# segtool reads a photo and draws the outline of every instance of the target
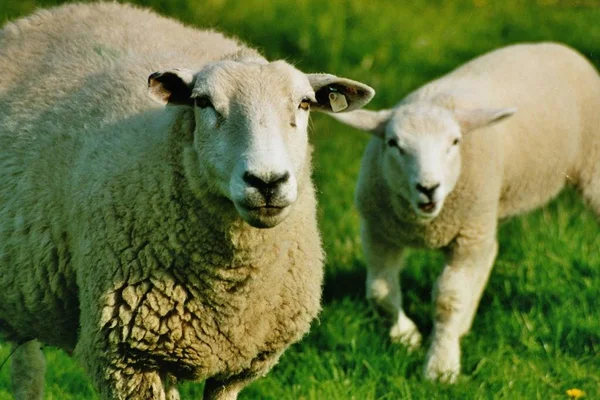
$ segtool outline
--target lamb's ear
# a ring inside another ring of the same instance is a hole
[[[469,110],[459,109],[454,111],[454,115],[460,126],[463,133],[466,133],[482,127],[487,126],[499,122],[512,115],[517,111],[517,108],[511,107],[513,108],[487,109],[473,109]]]
[[[392,115],[393,111],[389,109],[379,110],[381,111],[359,110],[346,113],[342,113],[330,114],[332,117],[341,122],[357,129],[369,132],[381,138],[385,137],[385,129]]]
[[[193,106],[193,101],[191,97],[194,81],[194,75],[191,70],[183,69],[172,70],[152,73],[148,78],[148,89],[151,96],[156,100],[164,104],[179,105],[184,105]]]
[[[307,74],[308,79],[316,95],[316,102],[311,104],[311,108],[318,111],[334,113],[359,109],[365,105],[372,99],[375,94],[375,90],[369,86],[362,83],[328,74]]]

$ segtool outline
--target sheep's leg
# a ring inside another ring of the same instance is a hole
[[[179,393],[176,387],[168,379],[164,383],[158,371],[139,370],[143,363],[117,356],[109,348],[105,354],[111,358],[106,358],[102,355],[94,359],[86,359],[88,366],[88,370],[93,373],[92,377],[102,399],[119,400],[179,400]]]
[[[409,350],[419,347],[422,337],[413,321],[407,317],[402,307],[402,299],[399,273],[402,268],[402,247],[393,247],[387,243],[383,243],[371,234],[367,228],[362,228],[362,241],[367,267],[366,294],[368,300],[372,301],[377,307],[393,317],[393,322],[390,335],[392,341],[403,343]]]
[[[236,375],[228,377],[213,377],[206,380],[203,398],[205,400],[236,400],[240,391],[245,387],[255,380],[266,375],[271,368],[276,364],[283,351],[269,353],[263,353],[253,361],[251,366],[248,370]]]
[[[111,400],[167,400],[165,390],[169,391],[172,396],[174,388],[169,388],[169,382],[165,385],[161,379],[160,372],[149,368],[148,364],[135,358],[128,356],[127,346],[121,339],[120,333],[121,327],[117,324],[110,328],[110,322],[104,325],[104,329],[100,330],[94,327],[102,325],[94,321],[100,318],[86,307],[86,303],[82,302],[82,320],[80,338],[75,350],[76,357],[81,360],[92,379],[95,387],[100,394],[100,399]]]
[[[167,374],[166,376],[163,376],[162,381],[164,385],[165,397],[166,400],[180,400],[180,395],[177,386],[177,379],[172,376]]]
[[[109,348],[104,347],[109,358],[105,358],[103,354],[96,358],[92,358],[88,355],[85,360],[87,365],[87,369],[91,374],[96,388],[100,394],[100,399],[111,400],[167,400],[165,391],[165,387],[158,372],[154,371],[140,371],[140,363],[130,362],[120,357],[109,357],[113,354]],[[171,389],[169,394],[173,394]]]
[[[435,310],[433,340],[427,356],[425,368],[425,376],[429,379],[438,379],[450,383],[454,383],[460,371],[460,337],[469,330],[481,296],[492,268],[498,248],[495,233],[481,240],[468,239],[464,237],[458,238],[455,245],[449,253],[446,267],[437,281],[434,293],[434,304]]]
[[[104,376],[99,378],[96,374],[96,386],[99,390],[103,399],[136,400],[167,400],[165,391],[165,387],[158,373],[154,371],[141,371],[129,363],[123,363],[122,360],[115,360],[107,367],[103,369]],[[173,391],[169,390],[170,395],[173,395]],[[175,395],[178,396],[178,391]]]
[[[595,212],[600,220],[600,163],[596,162],[590,168],[593,170],[588,174],[582,174],[583,176],[580,183],[578,185],[581,192],[584,198],[591,207]]]
[[[206,380],[204,391],[203,400],[236,400],[240,391],[254,380],[257,378],[253,377],[250,377],[246,379],[240,377],[236,379],[227,379],[223,380],[212,378]]]
[[[39,400],[43,399],[44,385],[45,381],[44,377],[45,373],[45,359],[40,344],[37,340],[32,340],[22,344],[16,348],[12,356],[12,361],[11,376],[13,393],[15,400]]]

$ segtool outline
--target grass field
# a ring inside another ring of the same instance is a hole
[[[569,191],[543,209],[503,224],[500,230],[500,254],[470,334],[463,339],[463,374],[455,386],[425,382],[420,374],[426,350],[408,354],[404,348],[387,342],[387,323],[370,309],[364,299],[364,261],[360,248],[357,216],[351,201],[366,135],[349,129],[323,116],[314,116],[311,138],[316,147],[315,174],[320,200],[319,216],[327,255],[323,313],[308,336],[288,351],[271,373],[242,392],[241,399],[567,399],[566,389],[581,388],[589,399],[600,399],[600,229],[593,214]],[[355,1],[279,0],[268,3],[262,0],[142,0],[137,3],[151,6],[162,13],[195,25],[216,28],[239,37],[261,49],[270,59],[286,58],[308,72],[325,71],[367,82],[379,91],[370,108],[389,106],[413,89],[473,57],[498,46],[525,41],[553,40],[568,43],[582,52],[600,68],[600,0],[475,1],[414,0],[406,3],[381,0]],[[403,278],[407,313],[416,321],[425,335],[431,331],[431,284],[443,266],[440,253],[411,250]],[[60,351],[48,347],[47,400],[96,399],[91,385],[82,370]],[[3,0],[0,4],[0,22],[23,15],[39,6],[57,4],[61,1]],[[9,365],[0,370],[0,400],[10,400]],[[182,399],[201,398],[202,385],[189,383],[182,386]],[[9,355],[9,346],[0,343],[0,362]]]

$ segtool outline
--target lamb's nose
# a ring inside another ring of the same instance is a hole
[[[280,174],[271,174],[267,177],[261,177],[246,171],[243,176],[243,180],[248,184],[248,186],[256,188],[262,195],[268,198],[272,196],[277,190],[281,185],[288,181],[290,176],[289,172],[285,172]]]
[[[416,184],[416,189],[420,192],[424,194],[431,200],[433,196],[436,189],[439,188],[440,184],[441,183],[437,183],[433,185],[427,186],[422,185],[419,183]]]

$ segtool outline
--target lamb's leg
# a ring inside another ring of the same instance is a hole
[[[487,260],[483,259],[480,267],[478,266],[473,272],[473,276],[474,282],[473,289],[471,292],[472,297],[466,308],[461,324],[460,335],[461,337],[469,332],[471,328],[480,300],[489,278],[498,250],[498,245],[495,239],[491,245],[491,248],[487,255],[488,259]]]
[[[45,381],[44,377],[45,373],[45,359],[40,344],[37,340],[31,340],[20,345],[14,352],[12,356],[12,361],[11,376],[13,393],[15,400],[39,400],[43,399],[44,385]]]
[[[390,336],[393,341],[402,343],[410,350],[419,347],[422,337],[413,321],[407,317],[402,307],[402,299],[399,274],[402,268],[402,247],[393,247],[387,243],[383,243],[376,237],[363,225],[362,234],[362,241],[367,267],[366,295],[368,299],[385,312],[392,316],[393,320]]]
[[[425,376],[429,379],[438,379],[450,383],[454,383],[460,371],[460,337],[469,330],[481,296],[487,282],[497,251],[497,242],[494,234],[487,235],[480,239],[459,237],[448,255],[447,264],[437,282],[434,292],[434,304],[435,310],[433,340],[427,356],[425,368]]]
[[[245,387],[255,380],[266,375],[271,368],[277,363],[283,351],[269,353],[265,352],[253,361],[249,369],[239,374],[228,377],[213,377],[206,380],[203,398],[205,400],[236,400],[240,391]]]

